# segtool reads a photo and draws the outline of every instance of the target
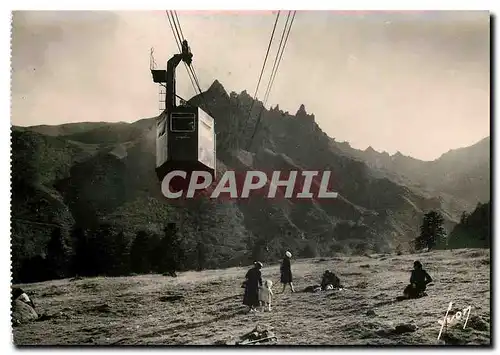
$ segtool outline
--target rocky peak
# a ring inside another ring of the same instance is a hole
[[[315,118],[313,114],[307,114],[304,104],[301,104],[296,114],[295,113],[296,118],[304,118],[311,119],[313,122]]]
[[[219,95],[228,96],[228,94],[222,84],[217,80],[215,80],[211,85],[207,91]]]

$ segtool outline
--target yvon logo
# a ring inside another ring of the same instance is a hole
[[[452,326],[460,322],[463,318],[465,318],[463,328],[464,329],[465,329],[471,312],[471,307],[470,305],[462,310],[461,311],[457,311],[453,316],[449,317],[449,312],[452,310],[453,302],[450,302],[444,318],[442,319],[444,320],[438,320],[438,322],[441,326],[440,332],[439,333],[437,338],[438,342],[442,334],[443,329],[449,327],[447,326]],[[466,313],[467,314],[466,319],[465,317]]]
[[[275,171],[270,174],[260,171],[248,171],[239,173],[234,171],[226,171],[218,181],[213,181],[212,175],[204,171],[196,171],[190,174],[184,171],[177,170],[168,173],[163,180],[161,187],[163,195],[169,199],[194,198],[197,193],[208,195],[213,199],[223,198],[236,199],[246,199],[257,195],[265,198],[308,199],[334,199],[338,197],[338,192],[331,191],[331,181],[332,175],[330,171],[318,172],[320,171]]]

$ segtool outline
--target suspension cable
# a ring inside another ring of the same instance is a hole
[[[295,10],[287,30],[287,26],[290,18],[291,11],[289,11],[287,18],[280,41],[269,80],[264,97],[263,104],[251,137],[247,146],[247,150],[251,145],[261,121],[263,111],[267,102],[283,56],[284,50],[286,46],[296,13]],[[246,130],[257,96],[258,91],[266,65],[278,21],[280,15],[280,11],[278,11],[262,67],[250,109],[241,133],[242,133]],[[181,47],[180,43],[184,41],[184,37],[178,16],[177,15],[176,11],[170,11],[171,21],[168,11],[166,11],[167,15],[174,38],[180,51],[181,51]],[[196,92],[197,88],[208,111],[208,106],[200,86],[200,84],[193,65],[184,63],[190,80]]]
[[[280,45],[276,54],[276,58],[274,59],[274,63],[276,66],[271,73],[271,76],[269,81],[269,85],[267,86],[266,93],[264,97],[264,107],[266,104],[268,99],[271,92],[271,87],[272,87],[281,62],[281,58],[283,57],[283,53],[285,50],[286,44],[288,40],[288,37],[290,33],[290,29],[292,28],[293,21],[295,17],[295,12],[293,15],[292,20],[288,29],[285,40],[283,43],[283,47],[281,46],[283,39],[285,35],[286,28],[288,24],[288,20],[292,12],[289,10],[287,20],[283,29],[283,33],[281,36],[281,40]],[[281,54],[280,52],[281,49]],[[279,54],[279,59],[278,57]]]
[[[208,114],[214,118],[214,116],[211,111],[209,107],[204,94],[202,90],[197,76],[194,67],[192,63],[189,64],[191,65],[186,65],[186,69],[191,72],[192,75],[194,79],[194,81],[197,87],[203,102],[205,106],[205,108],[208,112]],[[180,38],[183,42],[185,40],[179,19],[178,18],[176,11],[171,11],[171,15],[174,20],[174,17],[177,21],[178,28],[180,33]],[[174,22],[175,24],[175,19]],[[196,92],[196,87],[195,90]]]
[[[182,29],[179,28],[180,31],[175,31],[177,27],[174,28],[174,18],[172,14],[169,15],[168,11],[164,11],[166,12],[169,23],[172,30],[173,35],[180,53],[181,51],[182,53],[181,44],[182,40],[183,42],[183,37],[178,37],[179,32],[182,36]],[[195,92],[196,94],[196,86],[191,74],[186,63],[184,62],[183,62],[186,69],[188,73],[188,76]],[[172,16],[172,19],[169,17]]]
[[[176,33],[179,38],[181,42],[185,40],[183,33],[178,16],[176,12],[177,11],[170,11],[170,16],[171,16],[174,23]],[[186,69],[187,68],[189,73],[187,74],[191,73],[193,78],[196,85],[195,90],[196,92],[196,86],[201,95],[202,93],[201,86],[199,85],[199,81],[194,70],[194,68],[191,62],[190,66],[186,65]]]
[[[276,18],[271,35],[269,42],[264,60],[258,81],[252,102],[246,119],[241,132],[242,134],[246,130],[251,114],[253,107],[254,107],[257,96],[258,89],[260,85],[260,84],[268,57],[270,49],[274,36],[274,35],[279,18],[280,14],[280,11],[278,11]]]
[[[181,37],[180,32],[178,28],[177,23],[176,23],[174,15],[172,11],[170,11],[170,15],[172,18],[172,19],[174,26],[176,35],[180,42],[182,43],[183,39],[183,37]]]
[[[295,17],[296,12],[295,10],[288,28],[287,34],[284,41],[280,56],[279,57],[277,62],[275,67],[275,71],[271,75],[270,80],[266,94],[266,96],[264,99],[263,105],[260,112],[252,135],[246,147],[246,151],[251,147],[252,143],[260,124],[263,112],[273,84],[283,55],[289,36],[290,31]],[[283,30],[283,35],[286,30],[286,24]]]
[[[176,11],[173,11],[176,20],[179,25],[180,37],[183,41],[184,39],[184,37],[181,26],[180,25],[180,24]]]
[[[201,87],[193,64],[191,63],[188,67],[193,76],[194,80],[201,95],[203,94],[203,91],[201,89]],[[174,13],[176,20],[177,21],[181,37],[181,38],[184,42],[184,38],[181,26],[176,11],[172,12]]]
[[[181,44],[178,37],[176,35],[174,27],[172,20],[168,11],[165,11],[167,16],[168,21],[172,31],[174,38],[175,41],[179,50],[180,52],[181,50]]]

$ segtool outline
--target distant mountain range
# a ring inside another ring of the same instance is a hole
[[[462,211],[472,211],[478,202],[487,203],[490,199],[490,137],[486,137],[472,146],[449,151],[434,161],[422,161],[402,154],[398,152],[392,156],[385,152],[381,153],[370,147],[363,151],[352,148],[347,142],[335,142],[331,143],[340,151],[353,158],[364,162],[381,177],[386,177],[399,184],[407,186],[416,192],[424,196],[429,196],[441,198],[448,211],[456,219]]]
[[[275,169],[330,170],[335,174],[334,190],[339,192],[339,198],[333,202],[253,199],[248,201],[214,202],[169,202],[162,196],[155,172],[155,118],[143,119],[133,123],[86,122],[53,126],[12,127],[12,206],[13,258],[15,263],[28,256],[43,254],[52,228],[57,225],[67,230],[75,224],[88,227],[104,221],[111,223],[131,236],[138,230],[159,231],[166,222],[177,222],[186,239],[204,238],[218,251],[215,262],[219,266],[236,265],[258,249],[263,260],[277,259],[286,249],[298,256],[330,255],[337,252],[356,253],[389,251],[416,237],[424,213],[434,208],[444,215],[448,231],[458,222],[463,211],[471,212],[479,202],[487,202],[490,198],[490,139],[486,138],[473,146],[450,151],[433,162],[425,162],[398,154],[392,156],[369,149],[362,151],[351,148],[348,143],[339,143],[327,136],[302,105],[294,115],[276,108],[263,110],[261,123],[249,149],[246,149],[263,103],[255,102],[250,119],[246,122],[252,99],[246,92],[228,94],[217,80],[206,92],[191,99],[189,103],[203,108],[216,119],[218,166],[219,172],[229,169],[271,170]]]

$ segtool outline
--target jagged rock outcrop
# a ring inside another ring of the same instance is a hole
[[[447,202],[431,194],[424,195],[378,170],[380,165],[390,171],[387,154],[380,155],[375,162],[361,156],[378,156],[372,149],[354,154],[348,143],[338,143],[326,135],[302,104],[294,116],[282,111],[278,106],[270,110],[264,109],[261,102],[252,103],[252,97],[246,92],[228,94],[220,82],[215,81],[206,92],[191,99],[190,103],[201,107],[214,116],[216,121],[218,166],[235,170],[327,170],[332,172],[332,189],[340,194],[335,201],[256,200],[206,204],[203,211],[195,212],[183,203],[169,202],[163,197],[154,171],[155,159],[155,118],[143,119],[133,123],[79,123],[58,128],[43,126],[13,129],[13,180],[22,182],[13,186],[13,218],[69,225],[76,221],[80,224],[108,221],[127,232],[145,229],[159,230],[166,221],[182,221],[188,245],[195,242],[204,228],[209,231],[211,245],[223,251],[213,261],[214,266],[237,264],[258,254],[262,261],[279,258],[285,248],[298,256],[325,255],[341,252],[390,251],[394,246],[416,237],[423,214],[430,209],[441,210],[450,224]],[[27,230],[18,227],[13,237],[14,254],[17,259],[39,254],[48,240],[31,238]],[[54,227],[41,224],[40,228],[49,230]],[[395,161],[407,161],[401,155]]]

